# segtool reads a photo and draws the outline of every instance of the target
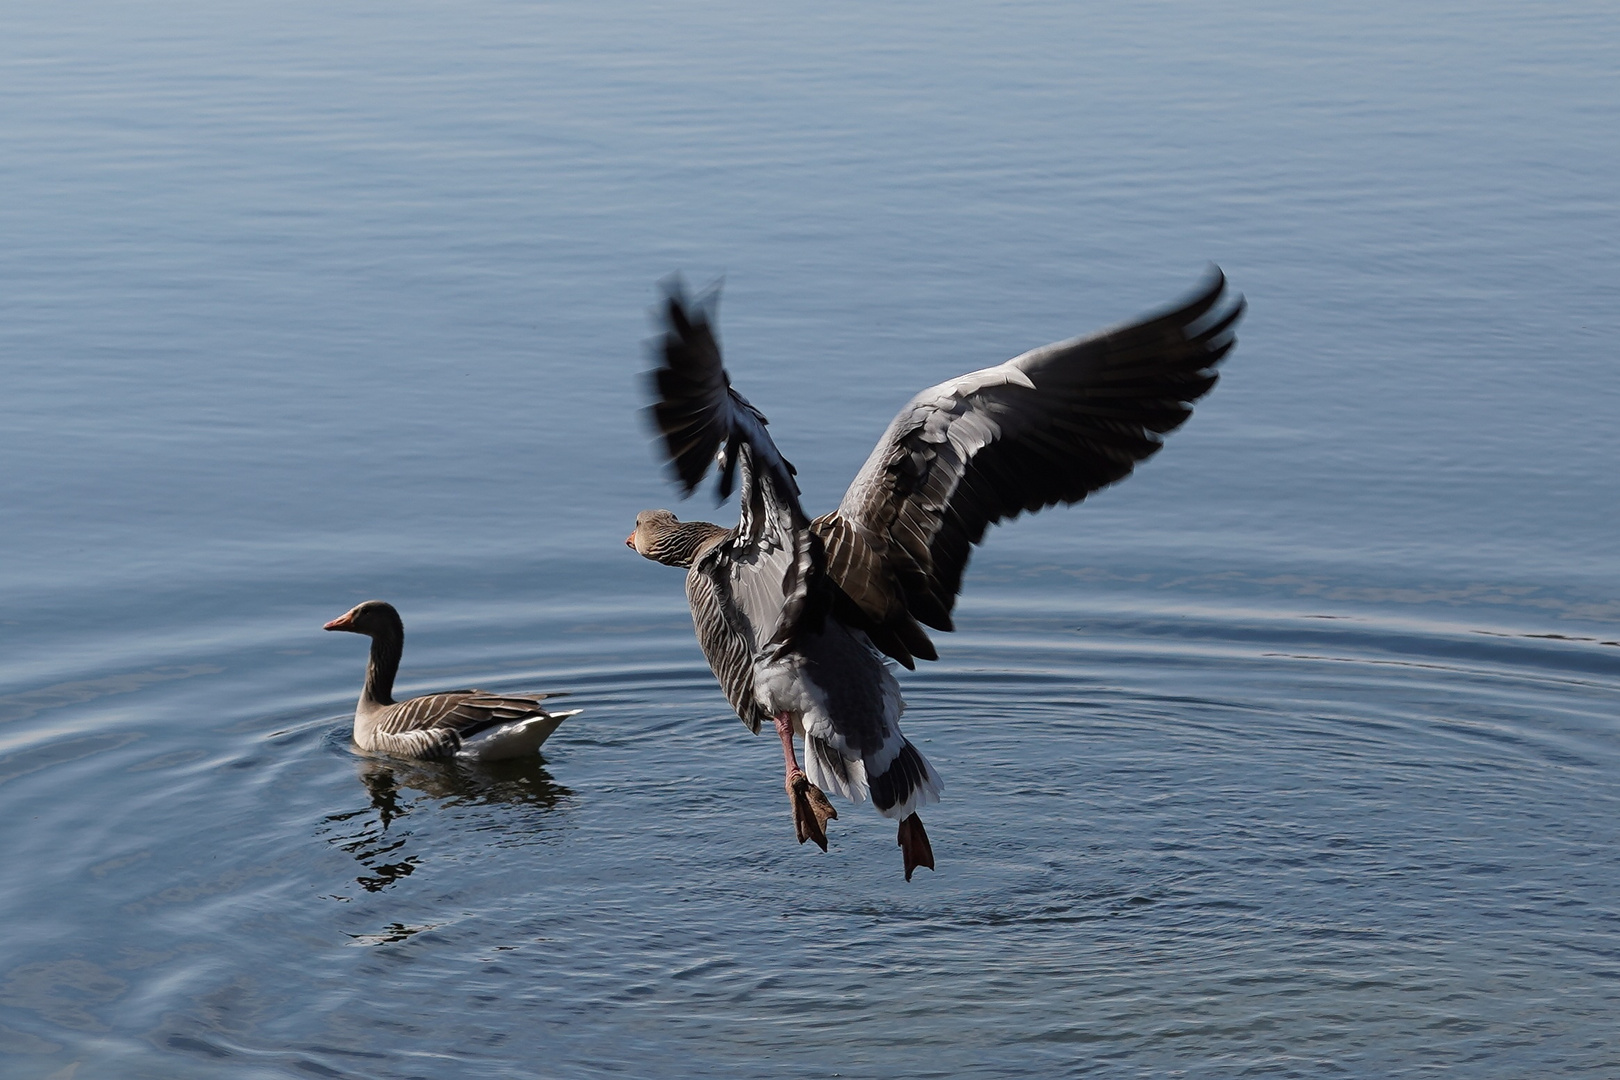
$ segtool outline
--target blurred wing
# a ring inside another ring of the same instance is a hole
[[[687,301],[679,278],[666,282],[665,329],[658,345],[658,366],[649,373],[654,402],[649,411],[676,481],[688,496],[704,477],[712,460],[721,465],[719,492],[722,501],[731,494],[739,447],[752,445],[756,464],[796,506],[799,493],[793,466],[782,457],[766,430],[767,419],[731,387],[712,327],[717,292],[694,304]]]
[[[915,620],[941,630],[953,629],[950,616],[972,546],[992,523],[1059,503],[1071,504],[1125,477],[1191,415],[1192,405],[1216,383],[1215,367],[1235,342],[1233,328],[1245,308],[1241,297],[1228,297],[1224,275],[1216,267],[1208,281],[1180,306],[1116,328],[1040,348],[918,393],[896,416],[835,511],[811,525],[825,543],[828,574],[868,617],[921,657],[915,638],[928,639]]]

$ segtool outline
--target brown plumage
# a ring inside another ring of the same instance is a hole
[[[498,760],[533,754],[562,721],[580,710],[551,713],[539,703],[558,694],[526,696],[491,694],[476,690],[451,691],[395,702],[391,694],[403,648],[403,624],[396,610],[387,602],[372,600],[325,624],[324,629],[353,632],[372,638],[366,678],[355,713],[354,742],[363,750],[404,758],[431,759],[457,756],[477,760]]]

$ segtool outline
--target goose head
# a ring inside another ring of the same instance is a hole
[[[402,637],[402,622],[395,608],[389,603],[378,600],[371,600],[358,605],[339,617],[324,624],[324,629],[330,631],[338,630],[356,633],[371,637]]]
[[[635,529],[626,539],[626,545],[648,559],[675,567],[689,568],[698,556],[727,534],[728,530],[709,522],[682,522],[670,511],[663,509],[643,510],[637,515]]]
[[[626,545],[647,558],[659,561],[657,553],[661,543],[667,543],[667,539],[678,529],[680,522],[672,512],[664,509],[643,510],[637,515],[633,531],[626,539]]]

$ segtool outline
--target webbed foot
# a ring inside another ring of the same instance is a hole
[[[921,819],[917,814],[913,813],[899,823],[897,843],[902,848],[906,881],[910,882],[914,870],[920,865],[934,870],[934,859],[930,844]]]
[[[807,840],[813,840],[825,852],[828,848],[825,826],[826,822],[837,817],[836,810],[818,787],[811,783],[802,771],[796,771],[787,776],[786,787],[791,802],[798,841],[802,844]]]

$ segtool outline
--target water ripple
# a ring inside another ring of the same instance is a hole
[[[903,883],[890,824],[860,806],[843,810],[826,856],[793,844],[772,740],[752,739],[726,708],[680,619],[601,626],[602,652],[533,622],[476,658],[426,654],[413,679],[570,689],[582,708],[533,761],[488,768],[368,759],[349,748],[343,695],[314,691],[306,658],[263,662],[256,677],[293,691],[207,717],[195,705],[242,668],[229,653],[179,680],[123,680],[131,700],[95,734],[67,721],[99,700],[70,695],[14,722],[1,791],[19,807],[68,786],[117,793],[120,815],[59,804],[50,829],[25,841],[20,857],[56,870],[30,888],[4,887],[8,918],[38,941],[7,967],[5,1039],[47,1055],[93,1031],[144,1029],[173,1061],[256,1060],[300,1072],[409,1076],[413,1049],[440,1042],[406,1015],[455,1017],[459,1070],[502,1061],[514,1038],[582,1071],[630,1066],[653,1047],[682,1047],[692,1075],[724,1062],[770,1070],[778,1039],[791,1040],[805,1060],[918,1077],[910,1047],[953,1075],[1056,1075],[1081,1063],[1225,1061],[1238,1070],[1324,1072],[1316,1061],[1389,1062],[1408,1054],[1463,1068],[1536,1033],[1540,1016],[1588,1033],[1600,1061],[1604,1012],[1620,1001],[1615,933],[1616,679],[1601,642],[1562,639],[1244,613],[1192,618],[1094,610],[1084,619],[976,611],[969,632],[945,640],[943,662],[906,676],[907,730],[947,777],[947,800],[928,814],[940,871]],[[128,928],[96,959],[60,955],[64,937],[111,912]],[[287,1050],[278,1016],[320,1036]],[[1534,1017],[1507,1002],[1541,1000]]]

